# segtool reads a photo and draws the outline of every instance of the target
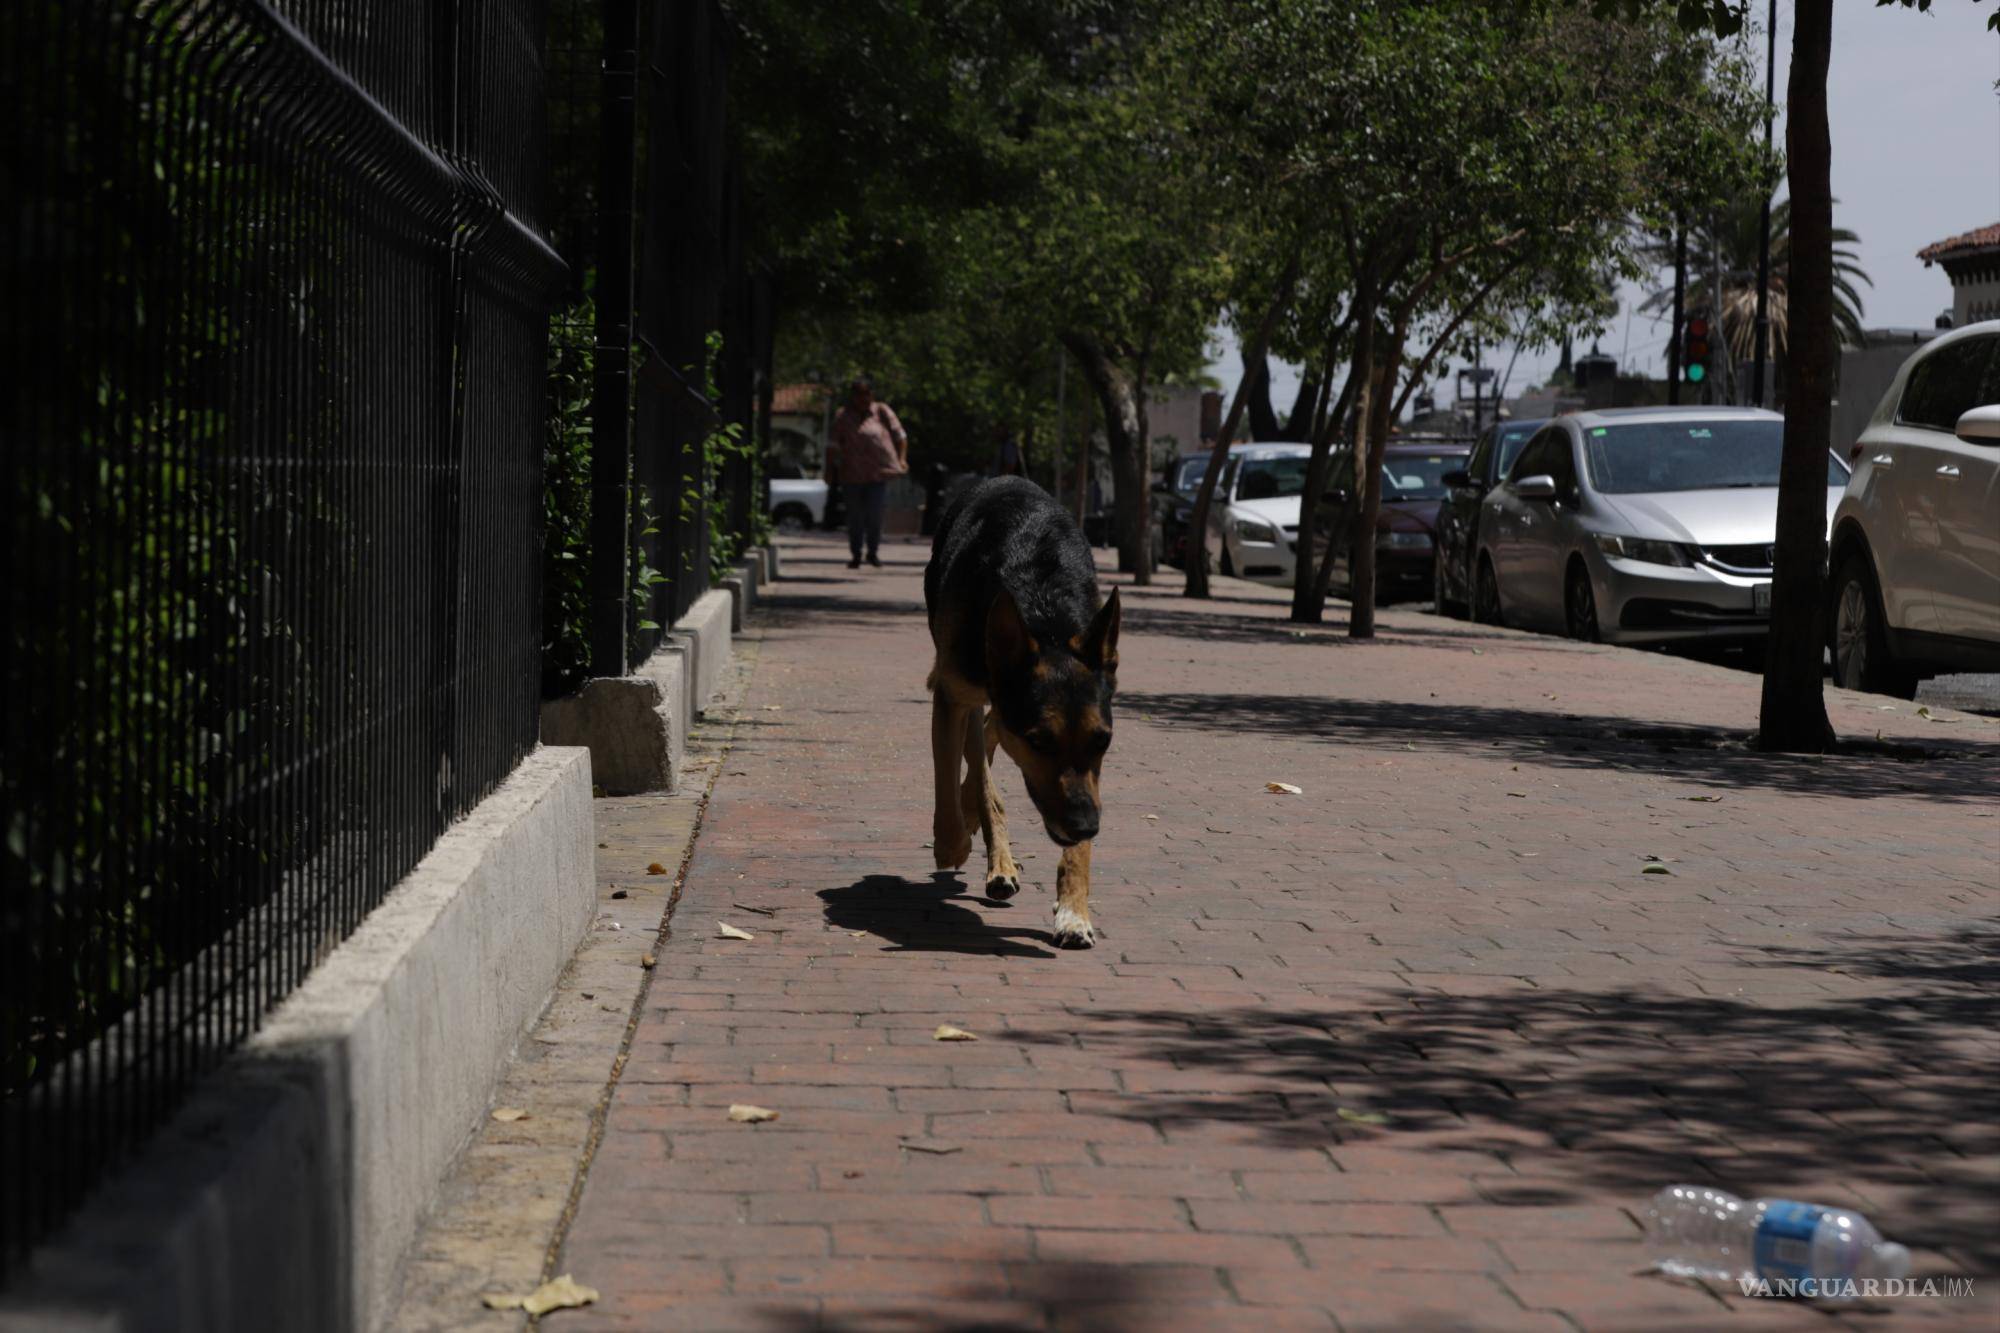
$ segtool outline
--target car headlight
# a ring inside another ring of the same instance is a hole
[[[1689,568],[1693,562],[1682,545],[1673,542],[1608,534],[1595,534],[1594,539],[1600,551],[1607,556],[1654,564]]]
[[[1382,535],[1379,544],[1387,548],[1408,549],[1428,549],[1432,543],[1430,535],[1426,532],[1393,530]]]
[[[1235,522],[1235,532],[1240,541],[1264,543],[1275,543],[1278,539],[1278,532],[1275,526],[1258,520],[1247,518],[1238,518]]]

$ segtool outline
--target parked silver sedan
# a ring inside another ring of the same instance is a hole
[[[1553,420],[1523,448],[1506,479],[1483,500],[1475,591],[1475,618],[1610,642],[1642,643],[1701,638],[1754,640],[1768,633],[1783,418],[1755,408],[1615,408]],[[1831,452],[1827,464],[1827,513],[1830,520],[1849,473]]]

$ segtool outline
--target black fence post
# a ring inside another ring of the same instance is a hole
[[[636,0],[604,0],[602,13],[604,46],[600,112],[600,196],[595,353],[593,369],[588,649],[591,675],[623,676],[629,664],[627,645],[632,455],[631,375],[634,290],[634,184],[636,141],[636,76],[639,13]]]

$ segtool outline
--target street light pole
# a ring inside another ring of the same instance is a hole
[[[1771,193],[1768,185],[1763,189],[1759,249],[1758,280],[1755,319],[1755,343],[1752,385],[1752,405],[1765,407],[1766,360],[1769,334],[1768,297],[1770,269]],[[1765,128],[1765,146],[1768,160],[1773,140],[1775,57],[1775,31],[1777,19],[1777,0],[1769,0],[1767,24],[1767,64]]]
[[[1677,218],[1675,230],[1674,288],[1671,332],[1668,348],[1668,371],[1667,400],[1669,405],[1678,405],[1680,401],[1680,386],[1682,366],[1686,264],[1686,241],[1684,224]]]

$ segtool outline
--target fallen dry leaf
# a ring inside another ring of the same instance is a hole
[[[851,938],[863,938],[868,932],[864,930],[856,930],[847,932]]]
[[[1276,781],[1270,781],[1266,783],[1266,791],[1273,794],[1289,794],[1293,795],[1302,794],[1302,788],[1292,784]]]
[[[520,1309],[532,1316],[539,1316],[557,1309],[580,1307],[597,1301],[600,1295],[596,1289],[580,1285],[567,1273],[544,1283],[528,1295],[488,1294],[481,1298],[487,1308],[497,1310]]]
[[[933,1033],[934,1040],[959,1042],[972,1041],[977,1041],[978,1037],[972,1033],[948,1024],[940,1024]]]
[[[779,1119],[779,1112],[759,1106],[748,1104],[731,1104],[728,1109],[728,1117],[731,1121],[739,1123],[760,1123]]]
[[[905,1140],[902,1146],[910,1150],[933,1155],[946,1155],[958,1153],[963,1151],[962,1146]]]
[[[1674,874],[1667,866],[1658,862],[1650,862],[1643,866],[1642,873],[1646,874],[1669,875]]]
[[[640,963],[641,967],[649,970],[655,967],[657,961],[655,955],[649,953],[642,956]]]
[[[652,862],[646,868],[646,873],[650,875],[661,875],[667,873],[666,868],[662,863],[656,862]]]
[[[1507,791],[1506,796],[1518,798],[1526,798],[1529,793],[1522,791]]]
[[[490,1114],[492,1120],[504,1123],[518,1121],[529,1117],[529,1113],[522,1108],[502,1106],[494,1109]]]
[[[1928,719],[1932,716],[1928,706],[1919,706],[1916,711],[1917,716]]]
[[[756,938],[752,933],[742,930],[725,922],[717,922],[718,937],[727,939],[748,941]]]
[[[1722,798],[1716,795],[1697,795],[1683,798],[1688,801],[1703,803],[1713,803],[1720,802]]]
[[[1161,818],[1155,814],[1147,814],[1142,816],[1143,821],[1156,822]]]
[[[773,704],[763,705],[763,711],[782,711],[782,706]]]
[[[1384,1113],[1371,1111],[1359,1111],[1344,1106],[1338,1108],[1336,1113],[1339,1119],[1353,1123],[1372,1125],[1383,1125],[1389,1123],[1391,1117]]]

